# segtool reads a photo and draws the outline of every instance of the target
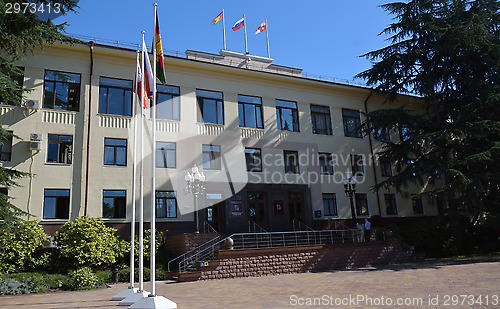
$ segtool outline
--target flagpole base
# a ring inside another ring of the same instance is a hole
[[[155,296],[149,295],[151,296],[147,297],[141,299],[129,307],[129,308],[134,309],[154,309],[158,308],[165,309],[172,309],[177,308],[177,304],[174,302],[162,296]]]
[[[137,291],[137,292],[122,300],[118,303],[118,306],[130,306],[137,302],[138,301],[144,298],[147,298],[149,294],[149,292],[145,291],[139,292],[141,291]]]
[[[138,288],[132,288],[130,287],[126,289],[121,291],[114,296],[112,297],[111,301],[120,301],[138,292]]]

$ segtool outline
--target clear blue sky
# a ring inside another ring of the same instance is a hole
[[[265,18],[268,18],[271,56],[276,64],[300,68],[306,73],[352,80],[354,75],[372,66],[367,60],[358,56],[364,53],[387,45],[383,37],[379,37],[378,33],[391,22],[391,17],[378,6],[391,1],[371,0],[315,0],[309,1],[287,0],[256,1],[202,0],[165,1],[158,0],[158,9],[164,50],[184,51],[188,49],[213,53],[217,53],[223,48],[222,31],[222,23],[212,26],[211,21],[225,8],[227,49],[243,53],[245,51],[243,29],[233,32],[230,27],[245,13],[247,18],[248,45],[250,54],[267,57],[265,32],[255,36],[255,30]],[[68,22],[67,33],[76,34],[131,43],[140,43],[140,31],[146,30],[146,43],[151,42],[153,27],[153,1],[135,0],[80,0],[78,13],[56,18],[55,23]]]

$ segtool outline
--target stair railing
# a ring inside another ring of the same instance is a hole
[[[213,238],[195,247],[181,255],[180,255],[173,259],[168,262],[167,267],[167,271],[171,272],[171,264],[175,261],[185,257],[197,251],[209,246],[220,239],[220,237],[222,236],[218,235]]]
[[[204,229],[204,233],[209,233],[218,234],[218,232],[208,221],[204,221],[204,226],[203,224]]]

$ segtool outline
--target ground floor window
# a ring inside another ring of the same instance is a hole
[[[396,200],[395,194],[384,194],[384,195],[386,210],[387,215],[396,215],[398,214]]]
[[[176,192],[172,191],[156,191],[156,218],[177,218],[177,209]]]
[[[126,219],[126,190],[103,190],[103,218],[114,219]]]
[[[323,196],[323,203],[324,215],[327,216],[336,216],[338,215],[336,197],[335,193],[324,193]]]
[[[70,189],[45,189],[44,192],[43,217],[43,219],[69,219],[70,193]]]
[[[367,194],[361,193],[357,193],[355,196],[356,212],[358,216],[364,216],[369,215],[369,210],[368,205]]]
[[[415,215],[424,214],[423,205],[423,203],[422,198],[414,198],[412,195],[412,200],[413,212]]]

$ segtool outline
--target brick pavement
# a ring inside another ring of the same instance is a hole
[[[178,283],[158,282],[157,287],[157,294],[162,295],[176,302],[179,308],[274,308],[313,307],[315,301],[318,307],[355,308],[384,308],[383,304],[393,301],[395,308],[434,308],[438,307],[453,308],[500,308],[500,265],[498,258],[492,261],[472,261],[460,262],[444,261],[381,267],[373,269],[296,274],[260,277]],[[91,291],[64,292],[0,297],[0,309],[13,308],[125,308],[117,306],[117,302],[110,302],[110,298],[122,289],[126,288],[126,284],[117,284],[110,288]],[[460,295],[474,295],[476,302],[481,295],[483,304],[468,305],[470,298],[463,300]],[[408,306],[395,304],[399,299],[408,302]],[[437,305],[429,303],[429,295],[433,301],[438,301]],[[345,305],[335,306],[336,302],[344,302]],[[450,298],[456,294],[458,299]],[[144,286],[149,289],[149,282]],[[444,304],[447,299],[449,305]]]

